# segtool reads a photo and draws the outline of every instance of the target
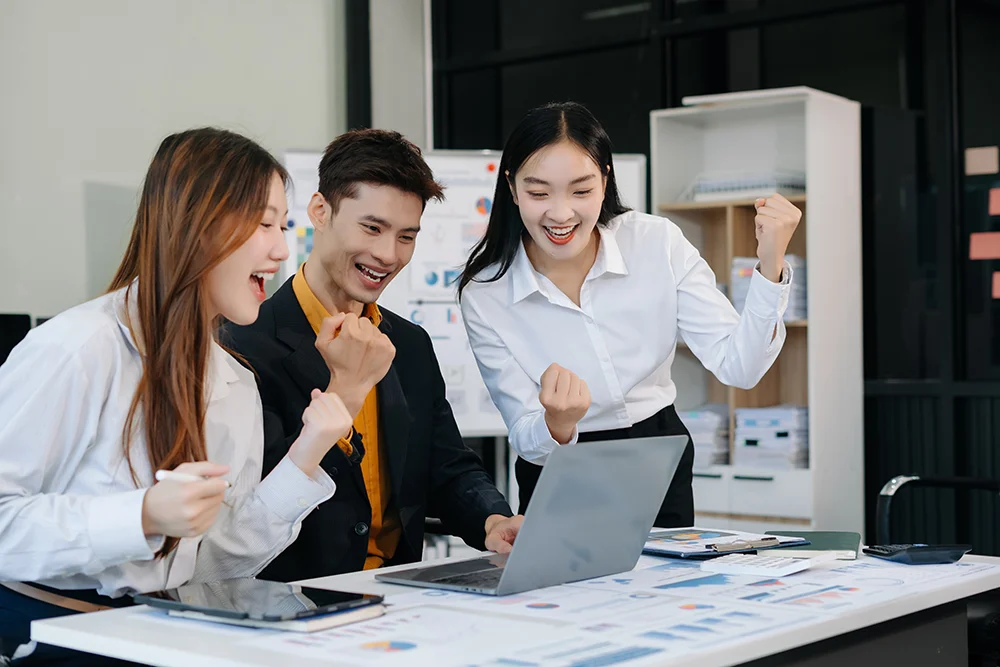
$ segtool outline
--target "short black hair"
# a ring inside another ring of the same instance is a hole
[[[425,207],[429,199],[443,200],[443,186],[435,180],[432,171],[425,161],[419,148],[398,132],[378,129],[360,129],[346,132],[332,141],[325,150],[319,166],[319,191],[326,199],[335,214],[342,199],[356,197],[358,183],[391,186],[420,197]]]

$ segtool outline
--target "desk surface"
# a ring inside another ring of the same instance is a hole
[[[542,633],[547,649],[546,664],[564,664],[550,659],[557,648],[579,660],[582,641],[612,652],[639,648],[634,628],[625,639],[597,637],[597,633],[613,627],[616,618],[643,613],[620,605],[603,611],[592,605],[585,623],[571,623],[577,646],[560,641],[568,615],[548,625],[517,615],[518,605],[544,610],[555,605],[540,605],[538,592],[504,598],[486,598],[434,591],[428,598],[428,590],[376,583],[370,571],[301,582],[320,587],[385,595],[388,603],[395,603],[381,620],[399,618],[418,607],[439,614],[444,626],[458,620],[458,631],[483,650],[448,648],[408,652],[415,644],[378,641],[367,643],[368,653],[359,653],[358,637],[349,640],[352,645],[331,646],[321,655],[309,635],[254,630],[168,618],[143,606],[34,622],[31,635],[36,641],[155,665],[185,667],[242,665],[285,667],[292,658],[297,666],[380,664],[518,664],[527,664],[533,654],[525,643],[539,640],[526,635]],[[632,580],[625,574],[558,589],[559,593],[583,600],[600,586],[638,586],[644,576],[658,606],[649,606],[652,595],[605,590],[603,594],[635,605],[645,599],[646,637],[666,638],[670,631],[681,628],[712,632],[692,625],[697,622],[719,622],[711,619],[690,622],[671,616],[678,609],[736,609],[768,610],[773,626],[727,642],[707,641],[699,649],[677,649],[678,644],[634,654],[641,657],[626,664],[713,667],[726,667],[790,650],[985,592],[1000,587],[1000,559],[967,555],[963,575],[913,574],[921,569],[957,566],[896,566],[906,570],[886,570],[890,564],[866,558],[826,563],[778,582],[751,578],[763,597],[773,585],[814,586],[812,592],[793,598],[792,606],[725,596],[726,584],[732,586],[737,579],[716,579],[717,589],[699,591],[683,581],[710,575],[693,568],[678,578],[657,564],[677,564],[672,560],[642,558]],[[838,601],[839,591],[872,596],[859,608]],[[897,586],[891,594],[875,590],[874,586]],[[489,630],[497,627],[506,628],[505,637]],[[305,637],[305,641],[293,645],[283,642]],[[846,577],[854,577],[855,585],[845,584]],[[675,579],[657,579],[666,573]],[[912,577],[928,579],[915,584]],[[493,606],[484,611],[484,601]]]

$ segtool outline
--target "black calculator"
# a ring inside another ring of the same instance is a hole
[[[972,549],[971,545],[939,545],[917,544],[898,544],[894,545],[880,545],[863,548],[863,553],[872,556],[899,563],[914,565],[921,564],[944,564],[953,563],[959,560]]]

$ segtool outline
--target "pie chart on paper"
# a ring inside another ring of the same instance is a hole
[[[411,650],[417,647],[415,643],[400,641],[379,641],[367,643],[362,645],[363,649],[372,651],[388,653],[393,653]]]

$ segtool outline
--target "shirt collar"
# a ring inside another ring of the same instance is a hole
[[[628,275],[628,270],[616,238],[616,233],[621,221],[617,218],[612,220],[609,225],[597,228],[600,235],[600,243],[597,256],[590,277],[596,278],[606,273],[618,275]]]
[[[137,280],[133,280],[128,287],[120,289],[114,294],[113,300],[115,317],[126,343],[136,355],[141,357],[137,337],[141,335],[138,326],[138,312],[137,297],[134,289],[137,285]],[[213,339],[210,344],[207,368],[207,384],[210,402],[216,401],[229,393],[228,385],[239,381],[239,376],[228,361],[229,354]],[[133,322],[136,327],[134,335],[128,323]]]
[[[304,274],[304,262],[293,278],[292,287],[296,298],[314,332],[318,333],[323,320],[331,315],[309,286]],[[380,326],[382,319],[381,311],[375,303],[364,305],[363,316],[369,318],[376,327]]]
[[[621,221],[615,218],[609,225],[597,227],[600,237],[600,242],[597,256],[588,278],[595,278],[607,273],[618,275],[628,275],[628,270],[616,238],[616,233]],[[528,257],[522,240],[509,270],[511,277],[511,301],[515,305],[535,292],[543,292],[537,274]]]
[[[532,294],[541,291],[536,272],[528,259],[523,241],[519,243],[517,252],[509,270],[511,277],[511,299],[513,304],[518,303]]]

